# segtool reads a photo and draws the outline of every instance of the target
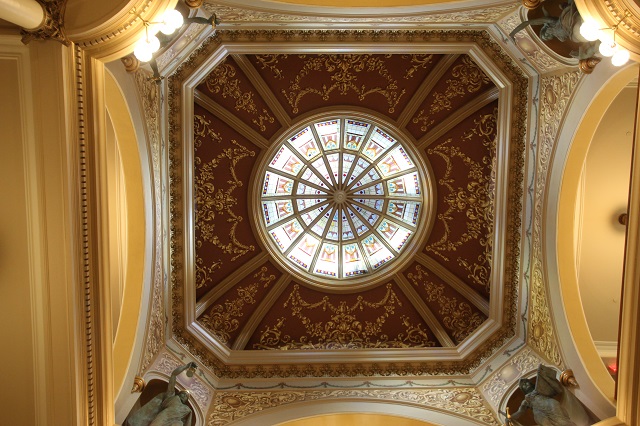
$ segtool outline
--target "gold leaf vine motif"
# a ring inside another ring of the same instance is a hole
[[[319,302],[311,303],[304,300],[299,292],[299,285],[296,284],[285,303],[284,308],[291,307],[291,315],[300,320],[307,333],[296,342],[282,331],[286,321],[284,317],[279,318],[273,327],[266,326],[261,333],[259,343],[254,344],[254,349],[313,349],[380,348],[403,347],[422,347],[435,346],[435,342],[429,340],[428,334],[419,325],[412,325],[407,317],[401,318],[406,330],[394,339],[390,339],[381,332],[387,318],[394,315],[396,307],[402,306],[390,284],[386,285],[387,291],[384,297],[376,302],[367,301],[360,295],[354,304],[349,306],[344,300],[337,305],[331,303],[328,296],[323,297]],[[318,309],[331,312],[331,318],[325,322],[314,322],[303,311],[311,311]],[[373,321],[359,321],[355,314],[366,309],[376,310],[382,309],[382,313]],[[318,343],[312,343],[312,339],[317,339]],[[377,336],[381,340],[371,340]]]
[[[398,91],[397,81],[392,77],[386,66],[385,60],[377,55],[361,54],[351,54],[333,55],[298,55],[299,58],[304,59],[304,65],[290,85],[288,90],[283,89],[282,93],[289,103],[294,114],[299,113],[299,104],[306,95],[313,94],[320,96],[324,101],[328,100],[332,92],[336,91],[341,95],[347,95],[353,91],[361,101],[371,94],[378,94],[383,96],[387,101],[389,113],[393,113],[401,97],[405,94],[405,90]],[[376,72],[387,81],[386,87],[374,87],[368,88],[364,84],[358,86],[358,74],[365,72]],[[268,68],[277,78],[282,78],[282,71],[277,67],[278,55],[257,55],[257,59],[262,65],[263,69]],[[314,73],[326,72],[331,74],[331,84],[320,87],[310,86],[304,86],[304,81]],[[384,55],[384,58],[388,58],[392,55]]]
[[[236,236],[236,228],[243,218],[232,210],[237,203],[237,199],[232,195],[236,188],[244,186],[242,182],[236,176],[236,165],[242,159],[255,156],[255,152],[241,145],[235,139],[230,142],[236,147],[223,149],[214,159],[203,165],[200,158],[196,157],[194,162],[197,166],[197,173],[194,177],[195,230],[199,232],[199,237],[196,242],[196,248],[201,248],[203,241],[207,241],[223,251],[223,253],[233,255],[231,262],[251,251],[255,251],[255,246],[241,243]],[[212,141],[220,143],[221,139],[220,135],[210,128],[211,123],[202,116],[196,115],[194,125],[194,144],[197,149],[203,142],[203,137],[208,136]],[[207,268],[203,266],[203,262],[199,257],[196,261],[196,287],[200,288],[212,280],[211,273],[220,266],[220,260]],[[215,220],[217,215],[228,215],[226,221],[232,224],[228,236],[230,241],[226,244],[221,242],[220,237],[215,234]],[[229,161],[229,173],[228,188],[224,190],[214,185],[217,168],[224,159]]]
[[[461,64],[456,65],[453,69],[451,74],[454,78],[446,80],[447,87],[443,93],[436,93],[427,114],[424,109],[420,111],[417,117],[412,120],[414,124],[422,123],[420,130],[425,132],[435,121],[434,119],[428,120],[432,115],[445,110],[450,110],[452,107],[452,100],[456,97],[464,96],[467,93],[473,93],[479,91],[482,86],[491,82],[484,72],[467,56],[463,56]]]
[[[200,323],[223,343],[228,343],[230,338],[230,334],[236,330],[239,326],[238,318],[244,315],[243,309],[245,305],[252,305],[256,303],[255,296],[261,284],[266,289],[277,277],[272,274],[267,275],[268,268],[264,266],[252,277],[256,280],[251,284],[237,289],[237,298],[234,300],[228,300],[221,304],[215,305],[209,312],[199,319]]]
[[[251,120],[262,132],[266,130],[265,122],[274,123],[275,119],[264,107],[260,113],[253,99],[254,93],[250,91],[243,91],[240,87],[240,80],[236,77],[236,68],[227,63],[222,63],[213,70],[207,77],[205,81],[207,88],[214,93],[220,93],[225,98],[229,97],[235,100],[235,110],[238,111],[242,110],[258,117]]]
[[[457,262],[468,271],[468,278],[479,285],[485,285],[488,292],[490,270],[484,265],[490,265],[492,256],[494,212],[493,210],[495,186],[495,155],[485,155],[480,162],[475,161],[461,151],[459,147],[449,145],[454,141],[450,138],[443,143],[434,148],[429,148],[428,153],[438,155],[446,162],[446,170],[443,177],[438,180],[439,184],[445,187],[448,192],[443,203],[448,206],[445,212],[438,214],[437,218],[442,224],[445,231],[441,239],[427,246],[426,250],[446,261],[450,261],[446,253],[455,251],[465,243],[474,239],[484,248],[484,252],[477,257],[476,262],[471,262],[462,258],[458,257]],[[475,126],[463,135],[463,139],[470,140],[475,136],[481,137],[484,145],[490,153],[494,154],[496,147],[495,136],[497,109],[491,114],[487,114],[475,120]],[[453,169],[453,158],[459,158],[469,169],[467,176],[470,179],[466,186],[454,188],[454,180],[451,176]],[[453,212],[464,212],[467,218],[466,230],[457,241],[450,241],[452,216]],[[488,165],[490,169],[489,178],[483,171]],[[485,235],[485,229],[491,230]]]
[[[406,276],[416,288],[422,284],[428,295],[426,301],[430,302],[437,301],[440,307],[439,314],[444,316],[442,321],[444,326],[451,330],[453,339],[458,343],[475,330],[484,322],[484,318],[476,312],[473,312],[470,305],[465,302],[458,302],[456,298],[444,295],[444,285],[435,283],[428,279],[428,273],[420,264],[415,267],[416,273],[410,273]]]

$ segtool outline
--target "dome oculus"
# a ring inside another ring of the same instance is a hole
[[[316,121],[302,128],[280,144],[266,166],[262,180],[260,199],[260,208],[267,237],[276,252],[298,271],[303,271],[315,277],[343,280],[374,273],[398,258],[416,232],[424,201],[421,179],[416,163],[405,146],[381,127],[367,120],[347,118],[335,118],[330,120]]]

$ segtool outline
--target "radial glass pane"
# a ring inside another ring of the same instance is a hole
[[[424,203],[420,178],[415,161],[404,144],[384,129],[366,120],[340,117],[309,123],[279,144],[265,166],[259,205],[264,226],[271,240],[285,260],[297,270],[322,279],[347,280],[351,278],[372,273],[388,264],[397,257],[417,231],[418,221]]]

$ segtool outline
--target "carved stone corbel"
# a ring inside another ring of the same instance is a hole
[[[131,388],[131,393],[138,393],[143,391],[146,385],[146,384],[143,378],[137,375],[134,379],[134,383],[132,389]]]
[[[67,0],[36,0],[42,7],[45,15],[42,24],[38,28],[31,30],[27,30],[23,29],[21,32],[22,36],[22,43],[27,44],[33,40],[56,40],[67,46],[71,43],[66,37],[64,30],[64,14]]]
[[[590,58],[585,59],[581,59],[579,62],[579,69],[585,74],[591,74],[595,68],[595,66],[603,59],[595,56]]]
[[[121,59],[126,71],[132,73],[136,71],[140,68],[140,62],[133,54],[129,54]]]
[[[576,380],[573,372],[571,369],[567,369],[562,372],[559,378],[560,383],[564,386],[566,387],[573,386],[578,386],[578,384]]]
[[[185,0],[185,4],[191,9],[197,9],[201,7],[203,3],[203,0]]]
[[[541,4],[542,0],[522,0],[522,3],[525,8],[530,9],[530,10],[535,9]]]

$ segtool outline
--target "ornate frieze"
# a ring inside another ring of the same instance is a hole
[[[395,390],[387,389],[351,389],[335,390],[252,392],[217,392],[214,396],[212,407],[207,419],[207,426],[222,426],[258,413],[264,413],[271,409],[288,405],[313,401],[334,401],[338,399],[348,399],[352,401],[384,401],[410,405],[457,415],[482,424],[499,426],[499,423],[479,392],[474,388],[459,388],[455,389],[430,389],[426,390],[412,389]]]
[[[575,71],[541,79],[541,98],[538,155],[536,170],[532,246],[533,262],[531,276],[530,307],[527,338],[528,343],[547,360],[557,366],[561,366],[562,361],[558,345],[556,332],[552,320],[545,280],[546,276],[544,263],[543,242],[544,204],[546,196],[545,191],[551,154],[554,148],[557,133],[569,103],[572,93],[580,78],[580,71]]]

